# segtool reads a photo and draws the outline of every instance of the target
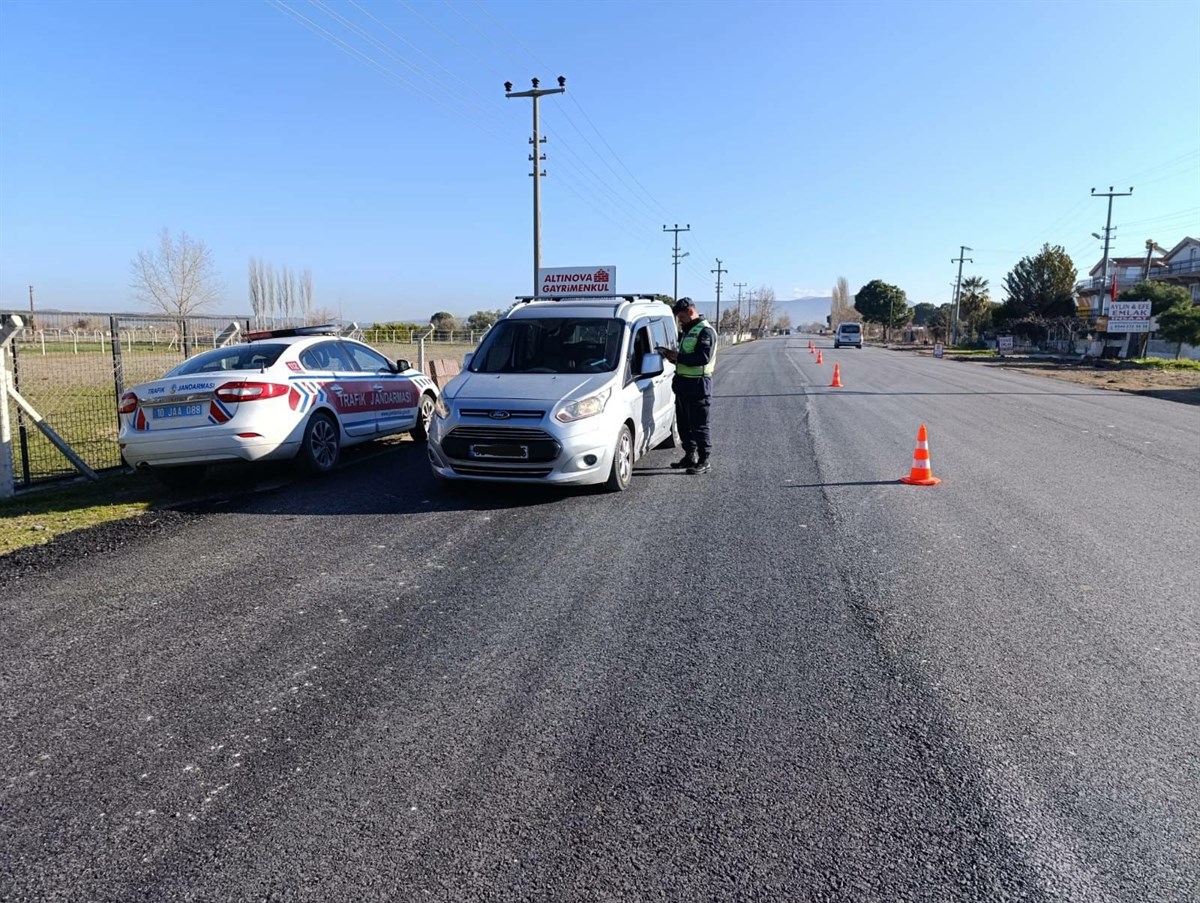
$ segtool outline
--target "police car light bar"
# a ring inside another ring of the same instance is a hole
[[[252,341],[270,338],[292,337],[318,335],[337,335],[339,331],[338,326],[331,324],[316,326],[310,326],[250,332],[246,333],[244,337],[245,341]]]

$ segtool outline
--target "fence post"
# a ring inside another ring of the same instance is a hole
[[[18,407],[17,415],[18,431],[18,440],[21,458],[21,465],[22,485],[28,487],[32,484],[29,449],[28,433],[25,412]],[[20,371],[18,345],[14,338],[10,345],[12,368],[7,387],[18,391],[20,387]]]
[[[20,317],[16,316],[11,317],[5,316],[0,324],[0,499],[12,497],[15,493],[15,486],[12,462],[12,436],[8,402],[9,377],[8,372],[8,344],[12,337],[20,326]]]
[[[112,352],[113,375],[116,403],[118,409],[120,405],[120,400],[124,392],[123,361],[123,349],[118,317],[112,316],[110,320],[110,328],[112,339],[111,348]],[[117,413],[118,429],[120,425],[120,415]]]
[[[181,350],[185,359],[191,355],[191,338],[187,318],[181,318]]]

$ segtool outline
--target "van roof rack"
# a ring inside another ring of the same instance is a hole
[[[248,342],[262,339],[305,336],[326,335],[340,335],[339,326],[332,324],[323,324],[325,325],[308,326],[248,332],[244,335],[244,340]]]
[[[611,303],[618,300],[629,302],[640,300],[654,300],[654,293],[616,293],[603,295],[573,295],[569,294],[555,295],[527,295],[515,296],[517,303],[526,303],[534,301],[571,302],[584,302],[593,300]]]

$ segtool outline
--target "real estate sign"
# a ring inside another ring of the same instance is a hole
[[[1141,333],[1150,331],[1151,307],[1151,301],[1112,301],[1109,306],[1109,317],[1107,325],[1107,333]]]
[[[592,296],[615,295],[615,266],[594,266],[592,267],[560,268],[538,268],[538,296],[545,297]]]

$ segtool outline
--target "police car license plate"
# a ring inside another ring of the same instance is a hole
[[[199,416],[202,412],[203,406],[200,404],[185,404],[183,405],[171,405],[151,408],[152,415],[152,419],[161,419],[191,416]]]
[[[529,456],[528,446],[511,444],[476,444],[469,447],[471,458],[511,459],[520,460],[526,460]]]

